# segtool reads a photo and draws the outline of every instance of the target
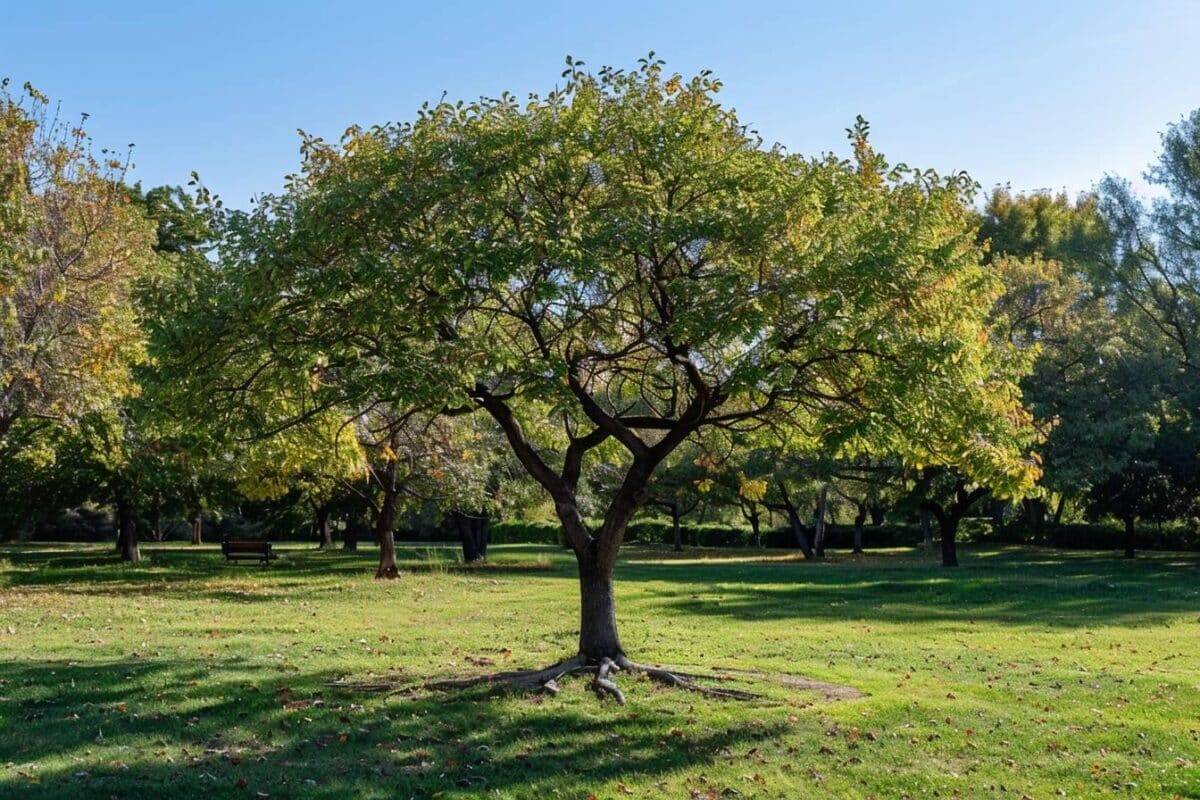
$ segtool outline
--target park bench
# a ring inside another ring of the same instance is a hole
[[[272,551],[271,542],[259,540],[227,540],[222,540],[222,552],[228,561],[251,560],[259,561],[264,565],[268,564],[270,560],[278,557]]]

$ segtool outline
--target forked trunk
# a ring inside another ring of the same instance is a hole
[[[605,658],[617,659],[624,655],[617,630],[612,566],[586,565],[581,561],[580,566],[581,616],[580,625],[579,654],[590,663],[596,663]]]
[[[790,506],[786,509],[790,527],[798,547],[801,551],[806,559],[813,559],[813,552],[809,542],[806,530],[795,508]]]
[[[806,530],[783,482],[776,483],[782,499],[782,505],[787,515],[789,526],[799,548],[806,559],[813,559],[813,552],[809,542]]]
[[[1124,558],[1128,559],[1132,559],[1136,557],[1135,538],[1135,519],[1132,517],[1128,517],[1123,520],[1124,524],[1125,538],[1125,549]]]

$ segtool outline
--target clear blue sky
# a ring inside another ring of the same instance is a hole
[[[62,102],[68,115],[86,111],[97,143],[121,147],[135,141],[136,177],[148,185],[185,182],[193,168],[232,205],[243,205],[255,193],[276,190],[298,163],[296,128],[333,138],[349,125],[408,118],[424,100],[467,99],[508,90],[521,94],[553,88],[568,53],[589,63],[629,66],[652,48],[683,74],[710,67],[726,82],[725,99],[769,141],[781,141],[794,152],[846,151],[843,131],[859,112],[871,121],[876,145],[894,160],[941,169],[965,169],[986,186],[1005,181],[1017,188],[1086,189],[1107,171],[1135,178],[1155,154],[1162,127],[1200,105],[1200,0],[986,2],[653,2],[462,2],[255,2],[72,2],[0,0],[0,75],[32,83]]]

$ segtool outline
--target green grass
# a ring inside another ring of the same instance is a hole
[[[869,696],[840,702],[763,683],[764,700],[742,703],[708,699],[621,676],[629,705],[598,701],[583,678],[567,679],[559,697],[489,696],[482,688],[453,695],[355,693],[325,685],[332,680],[414,679],[515,666],[543,666],[574,651],[577,609],[573,564],[559,549],[531,546],[499,546],[485,570],[454,567],[454,549],[404,548],[406,575],[397,583],[372,580],[372,550],[349,554],[288,547],[272,568],[225,565],[216,549],[146,545],[141,565],[121,565],[107,547],[57,546],[0,547],[0,797],[337,797],[663,798],[1200,796],[1200,559],[1193,555],[1147,554],[1130,564],[1107,554],[990,547],[964,549],[962,569],[944,571],[921,552],[899,551],[815,564],[711,550],[680,559],[658,550],[629,548],[618,570],[618,608],[625,646],[634,658],[710,670],[713,666],[793,673],[855,687]]]

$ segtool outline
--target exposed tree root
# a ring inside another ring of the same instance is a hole
[[[542,691],[553,694],[560,692],[557,681],[568,674],[596,669],[587,666],[582,658],[577,656],[557,663],[541,670],[515,671],[475,676],[431,680],[421,684],[421,688],[438,691],[445,691],[483,685],[489,685],[501,689],[520,691]]]
[[[376,580],[392,580],[399,579],[401,575],[400,571],[397,565],[391,564],[389,565],[382,565],[377,569]]]
[[[761,698],[760,694],[737,689],[704,686],[696,680],[713,680],[715,676],[708,676],[639,664],[622,656],[620,665],[629,672],[645,674],[648,679],[661,684],[702,694],[707,696],[738,700],[751,700]]]
[[[706,685],[700,681],[710,682],[729,681],[731,673],[753,680],[773,680],[768,674],[730,670],[715,674],[701,674],[633,662],[622,654],[615,659],[605,657],[596,663],[578,655],[542,669],[505,672],[470,676],[435,679],[419,683],[395,682],[352,683],[338,680],[327,685],[357,691],[408,693],[422,689],[432,691],[451,691],[485,685],[497,691],[508,691],[559,694],[559,679],[572,674],[594,674],[590,686],[600,698],[611,697],[621,704],[626,703],[626,696],[616,682],[615,674],[622,671],[636,675],[643,675],[649,680],[662,685],[718,698],[743,701],[759,699],[762,695],[740,689]],[[781,685],[803,688],[799,676],[785,676],[796,682],[780,680]],[[820,685],[813,681],[813,688]]]
[[[607,694],[615,698],[619,704],[625,705],[626,700],[625,696],[610,675],[620,670],[620,666],[611,659],[605,657],[596,668],[596,676],[592,685],[598,696],[602,697]]]

